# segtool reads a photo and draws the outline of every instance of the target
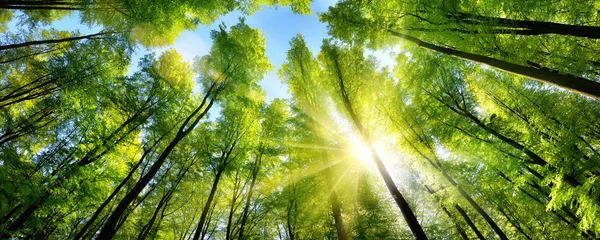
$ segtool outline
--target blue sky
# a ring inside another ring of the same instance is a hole
[[[289,42],[298,32],[304,36],[310,50],[316,55],[319,51],[322,40],[327,37],[326,25],[318,21],[317,13],[327,11],[328,7],[334,5],[337,0],[315,0],[311,5],[312,14],[308,16],[293,14],[290,7],[281,7],[277,8],[265,7],[251,16],[244,16],[238,11],[227,14],[208,26],[202,25],[194,31],[185,31],[178,37],[172,46],[150,50],[141,48],[134,54],[130,72],[135,72],[138,59],[150,51],[161,52],[170,47],[178,51],[184,59],[190,61],[196,56],[201,56],[207,54],[211,46],[210,31],[218,28],[219,24],[224,23],[228,26],[238,23],[240,17],[245,17],[248,25],[261,31],[266,39],[266,55],[274,67],[273,71],[268,73],[260,83],[261,87],[265,90],[268,101],[277,98],[289,98],[286,85],[280,82],[276,74],[280,65],[285,61],[286,53],[289,48]],[[78,31],[83,34],[95,33],[101,31],[100,27],[92,28],[79,24],[78,16],[68,16],[59,21],[53,23],[51,27],[61,30]],[[387,50],[374,52],[368,51],[367,53],[375,55],[380,61],[382,65],[391,66],[395,64],[392,51]],[[8,28],[16,29],[13,22]]]

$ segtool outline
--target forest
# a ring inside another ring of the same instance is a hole
[[[366,239],[600,239],[600,1],[470,0],[173,0],[1,0],[0,11],[0,239]],[[177,48],[182,35],[199,33],[208,40]],[[290,14],[272,21],[257,21],[273,12]],[[321,35],[317,28],[295,31],[312,20],[324,30]],[[274,90],[269,78],[285,87]],[[202,55],[186,57],[203,49]],[[281,45],[283,51],[268,50]]]

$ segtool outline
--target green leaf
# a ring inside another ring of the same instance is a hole
[[[24,184],[20,185],[19,189],[22,196],[28,196],[31,192],[31,188],[27,185]]]
[[[15,191],[15,188],[13,184],[9,183],[8,183],[3,186],[4,191],[8,194],[6,195],[14,195]]]

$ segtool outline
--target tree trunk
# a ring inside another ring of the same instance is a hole
[[[70,11],[79,10],[85,10],[85,8],[79,7],[71,7],[51,6],[21,6],[9,5],[7,6],[0,6],[0,9],[22,10],[72,10]]]
[[[341,205],[338,198],[337,194],[334,190],[331,194],[331,199],[330,199],[332,207],[334,220],[334,224],[337,232],[338,240],[347,240],[348,238],[347,232],[346,232],[341,214]]]
[[[342,98],[345,109],[349,114],[354,125],[358,130],[371,155],[371,156],[377,167],[385,183],[388,190],[402,212],[404,218],[415,237],[420,240],[423,239],[428,239],[407,201],[400,192],[394,182],[391,176],[387,170],[372,143],[368,133],[360,121],[354,110],[346,92],[343,79],[341,74],[341,70],[338,61],[337,56],[333,56],[333,61],[337,72],[338,82],[341,91],[340,94]]]
[[[438,196],[434,195],[435,192],[428,186],[424,184],[424,187],[427,191],[429,193],[433,196],[435,200],[439,203],[441,208],[446,214],[450,220],[453,220],[454,224],[462,238],[466,240],[469,240],[468,236],[466,235],[465,230],[461,227],[447,208],[442,204],[440,199]],[[454,207],[459,207],[457,203]],[[476,234],[478,231],[477,229]]]
[[[57,43],[65,42],[82,40],[85,39],[89,39],[94,37],[117,33],[115,32],[110,31],[108,32],[101,32],[94,34],[75,37],[72,37],[60,39],[42,40],[25,42],[23,43],[4,45],[0,46],[0,51],[18,48],[30,46],[41,45]]]
[[[289,206],[287,207],[286,220],[286,231],[290,240],[294,240],[296,236],[295,230],[296,226],[297,204],[297,203],[296,199],[293,199],[289,200]],[[295,183],[292,183],[291,185],[293,192],[293,197],[297,196],[296,195],[296,188]]]
[[[34,6],[60,6],[67,5],[74,6],[72,5],[77,5],[80,4],[76,2],[60,1],[35,1],[29,0],[19,1],[7,0],[0,3],[0,7],[3,7],[11,5],[15,5]]]
[[[132,168],[128,174],[105,201],[99,206],[93,215],[79,232],[75,235],[74,239],[78,239],[82,238],[85,233],[92,225],[97,218],[101,213],[103,210],[112,200],[118,193],[122,187],[126,184],[136,171],[143,161],[145,157],[149,151],[145,151],[136,165]]]
[[[392,35],[396,36],[414,43],[423,48],[436,52],[442,53],[465,60],[489,66],[495,69],[535,80],[549,84],[575,92],[595,99],[600,100],[600,83],[584,78],[566,74],[562,74],[558,72],[544,68],[538,68],[525,66],[481,55],[461,51],[449,48],[442,47],[431,44],[414,37],[390,30],[387,31]]]
[[[132,189],[119,203],[108,219],[98,236],[99,239],[108,239],[112,238],[118,229],[117,225],[121,217],[130,205],[154,177],[158,172],[162,165],[173,150],[181,140],[183,140],[206,114],[213,105],[215,98],[210,98],[209,102],[205,109],[198,115],[198,114],[203,108],[216,85],[213,83],[206,94],[202,102],[185,120],[180,127],[174,139],[168,145],[148,171],[136,184]]]
[[[473,200],[469,194],[460,187],[457,183],[442,167],[442,165],[437,158],[434,160],[428,157],[423,153],[416,148],[416,146],[405,138],[413,148],[437,170],[442,174],[451,185],[457,188],[462,197],[466,199],[469,203],[484,219],[492,228],[500,238],[504,240],[509,240],[504,233],[490,216],[480,207],[478,203]],[[431,152],[435,153],[434,149],[431,146],[425,145]]]
[[[234,180],[232,196],[229,212],[228,217],[226,231],[226,238],[224,239],[228,240],[233,239],[237,232],[234,225],[233,219],[234,215],[237,210],[239,205],[235,205],[239,203],[237,201],[240,197],[245,187],[245,184],[243,184],[240,189],[241,182],[240,177],[240,169],[237,169],[236,172]]]
[[[545,160],[525,146],[508,137],[505,136],[481,121],[481,120],[474,115],[467,109],[463,107],[458,106],[458,104],[454,107],[446,103],[440,98],[434,96],[430,91],[425,91],[429,94],[447,107],[452,111],[457,114],[468,119],[469,119],[479,127],[499,139],[503,142],[520,151],[524,152],[533,162],[531,163],[543,166],[548,166],[549,170],[553,171],[555,168],[549,165],[546,160]],[[563,174],[563,180],[572,186],[575,187],[582,185],[574,176],[567,174]],[[544,178],[536,172],[532,168],[527,168],[531,173],[540,179]]]
[[[193,238],[194,240],[198,240],[202,235],[202,240],[203,238],[205,233],[202,231],[204,227],[207,215],[208,215],[209,209],[213,200],[218,187],[218,184],[223,173],[224,169],[225,168],[221,166],[218,170],[216,175],[207,200],[205,204],[199,221]]]
[[[477,25],[495,26],[505,28],[517,28],[530,33],[526,35],[555,34],[596,39],[600,38],[600,27],[594,26],[589,26],[573,25],[550,22],[525,20],[520,20],[494,17],[490,17],[467,13],[458,12],[460,13],[448,13],[449,18],[458,21],[459,23],[463,23]]]
[[[242,216],[239,232],[239,239],[243,239],[244,233],[244,228],[246,224],[249,215],[251,199],[254,191],[254,188],[258,173],[259,169],[260,160],[262,157],[262,153],[261,151],[258,158],[255,162],[254,170],[253,170],[251,182],[249,187],[249,191],[247,196]]]
[[[475,233],[479,239],[484,240],[485,240],[485,238],[478,229],[476,225],[474,224],[470,218],[462,208],[457,204],[456,203],[455,208],[458,211],[465,221],[469,226]]]

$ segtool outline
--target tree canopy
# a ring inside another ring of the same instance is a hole
[[[211,1],[81,0],[41,1],[24,0],[0,2],[0,123],[0,239],[479,239],[600,239],[600,4],[596,1],[449,1],[343,0],[314,15],[310,0],[279,0]],[[243,16],[234,24],[214,24],[208,35],[212,42],[206,54],[187,61],[172,45],[184,31],[193,31],[232,12],[244,16],[261,13],[262,8],[288,8],[291,12],[319,19],[328,32],[319,49],[311,49],[314,36],[299,33],[289,40],[288,52],[277,52],[282,60],[273,62],[268,50],[272,40]],[[287,88],[289,98],[270,98],[263,81],[271,71]],[[79,19],[80,31],[59,30],[56,26],[64,17]],[[381,52],[392,52],[392,65],[382,61]]]

